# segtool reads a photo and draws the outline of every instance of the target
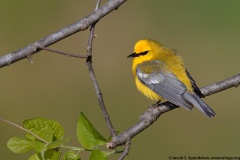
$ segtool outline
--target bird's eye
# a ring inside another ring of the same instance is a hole
[[[137,55],[141,56],[145,55],[150,51],[143,51],[145,52],[141,52]]]

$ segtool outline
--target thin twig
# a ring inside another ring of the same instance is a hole
[[[87,58],[87,56],[85,55],[76,54],[70,53],[65,52],[54,49],[47,48],[43,47],[39,47],[40,49],[48,51],[55,53],[56,53],[68,56],[68,57],[83,58]]]
[[[101,3],[101,0],[98,0],[96,3],[95,11],[97,11],[98,10]]]
[[[153,105],[153,107],[149,107],[149,109],[141,115],[139,122],[127,130],[114,137],[113,137],[111,141],[107,143],[107,148],[115,148],[122,145],[126,143],[138,134],[147,128],[158,119],[160,115],[176,108],[178,108],[178,106],[172,104],[172,103],[167,102],[157,105]],[[224,90],[233,87],[237,87],[240,83],[240,74],[238,74],[234,76],[225,80],[221,81],[205,87],[201,88],[201,92],[202,92],[204,96],[207,96]]]
[[[123,160],[128,154],[130,150],[131,142],[131,140],[130,140],[126,142],[124,151],[123,152],[121,155],[118,159],[119,160]]]
[[[38,139],[39,140],[47,144],[48,146],[49,142],[48,142],[42,138],[30,131],[12,122],[6,120],[2,118],[0,118],[0,120],[1,120],[16,127],[19,128],[24,131],[32,135]]]
[[[33,43],[29,45],[24,48],[18,50],[8,54],[1,57],[0,58],[0,68],[5,66],[9,66],[11,64],[20,60],[28,57],[40,51],[41,49],[39,50],[40,47],[47,47],[63,39],[80,31],[86,30],[87,28],[98,21],[109,13],[117,8],[125,2],[128,0],[109,0],[109,1],[96,10],[92,13],[78,21],[64,28]]]
[[[99,104],[103,114],[105,120],[110,133],[113,137],[116,135],[115,129],[114,129],[110,119],[110,117],[105,106],[105,104],[103,98],[102,93],[98,84],[97,79],[95,75],[94,70],[92,66],[92,50],[93,38],[95,37],[94,32],[95,27],[96,23],[95,23],[91,25],[89,37],[88,43],[87,50],[88,59],[87,57],[86,63],[88,67],[89,73],[93,83],[97,96]],[[100,5],[101,0],[98,0],[96,6],[95,10],[97,10],[99,5]]]

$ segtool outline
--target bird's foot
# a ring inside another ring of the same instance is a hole
[[[159,103],[160,105],[162,101],[160,100],[158,101],[154,104],[148,107],[149,108],[155,108],[159,106]]]

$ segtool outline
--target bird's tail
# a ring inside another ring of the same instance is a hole
[[[204,102],[203,102],[199,96],[194,93],[193,94],[186,92],[185,94],[184,92],[184,97],[193,105],[196,107],[206,115],[211,118],[211,117],[215,116],[215,112]]]

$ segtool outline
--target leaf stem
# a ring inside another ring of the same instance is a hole
[[[76,147],[69,146],[63,145],[61,145],[61,148],[72,149],[70,150],[80,151],[84,151],[85,149],[84,148]]]
[[[31,131],[24,128],[14,123],[9,121],[2,118],[0,118],[0,120],[1,120],[16,127],[34,136],[39,140],[47,144],[47,145],[50,143],[48,142],[42,138],[32,132]]]

